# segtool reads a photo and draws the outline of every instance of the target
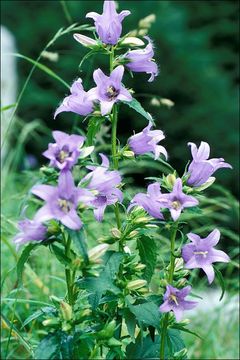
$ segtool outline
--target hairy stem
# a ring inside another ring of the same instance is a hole
[[[173,226],[171,234],[170,243],[170,253],[171,251],[169,268],[168,277],[168,283],[171,284],[173,280],[174,271],[175,263],[174,251],[175,249],[175,242],[178,226],[176,222]],[[165,340],[167,332],[168,323],[169,317],[169,313],[166,313],[164,316],[162,329],[160,347],[160,360],[164,360],[165,346]]]

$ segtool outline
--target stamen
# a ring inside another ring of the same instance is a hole
[[[177,306],[179,305],[178,300],[177,302],[177,297],[175,295],[171,294],[169,297],[169,299],[174,301]]]
[[[208,253],[208,251],[194,251],[193,253],[196,255],[203,255],[203,256],[205,259]]]
[[[71,202],[65,199],[58,199],[58,204],[61,209],[64,213],[68,213],[71,210],[72,204]]]
[[[173,201],[171,205],[173,209],[177,210],[181,207],[181,203],[177,200],[175,201]]]
[[[113,100],[115,98],[119,95],[119,90],[115,89],[115,87],[113,86],[109,86],[107,89],[107,90],[106,94],[109,99],[109,100]]]
[[[63,163],[65,160],[69,155],[69,153],[63,150],[61,150],[58,155],[57,158],[57,160],[61,163]]]

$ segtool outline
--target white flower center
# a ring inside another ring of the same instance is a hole
[[[196,255],[202,255],[205,259],[208,253],[208,251],[194,251],[193,253]]]
[[[64,213],[68,213],[71,210],[72,206],[72,202],[69,201],[65,199],[60,199],[62,198],[58,199],[58,204],[60,208]]]
[[[178,300],[177,302],[177,297],[173,294],[172,293],[169,297],[169,300],[174,301],[177,306],[179,305]]]
[[[178,210],[180,207],[181,209],[181,204],[178,200],[174,200],[176,201],[173,201],[171,205],[173,209]]]

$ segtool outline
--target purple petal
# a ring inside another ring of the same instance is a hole
[[[95,20],[96,21],[99,17],[100,15],[98,13],[94,12],[90,12],[88,13],[87,13],[85,17],[87,18],[91,18]]]
[[[103,116],[110,113],[114,104],[114,101],[101,101],[100,105],[101,111],[101,113]]]
[[[81,202],[87,204],[88,204],[92,201],[94,200],[94,196],[89,190],[85,189],[78,188],[77,190],[77,194],[76,199],[77,203]]]
[[[94,209],[94,215],[97,221],[101,222],[103,219],[104,212],[106,208],[106,205],[102,205],[104,206],[99,206],[98,208]]]
[[[99,153],[100,156],[102,160],[101,166],[104,167],[106,167],[108,170],[109,166],[109,160],[107,156],[101,153]]]
[[[64,171],[60,173],[58,181],[58,186],[60,195],[63,195],[65,199],[69,199],[72,195],[75,188],[74,181],[72,175],[70,171]]]
[[[192,241],[194,243],[192,244],[197,244],[200,240],[201,239],[199,235],[192,233],[188,233],[187,235],[188,239]]]
[[[171,208],[170,210],[171,216],[174,221],[177,221],[181,214],[181,208],[179,209],[175,209]]]
[[[173,311],[177,322],[181,321],[181,320],[183,316],[183,309],[182,309],[178,307],[174,307]]]
[[[185,287],[178,292],[179,297],[183,298],[185,297],[191,292],[192,288],[191,286],[187,286]]]
[[[102,86],[107,80],[108,82],[108,77],[104,74],[100,68],[98,68],[98,69],[94,71],[93,76],[93,78],[95,82],[98,86]]]
[[[177,178],[174,184],[173,191],[174,194],[177,194],[182,193],[182,180],[179,178]]]
[[[216,245],[219,241],[220,239],[220,235],[221,235],[219,230],[218,229],[214,229],[204,240],[204,243],[210,247],[212,247]]]
[[[61,131],[53,131],[52,133],[53,137],[57,143],[61,144],[60,145],[68,141],[69,135]]]
[[[70,212],[62,217],[61,217],[60,221],[67,227],[73,230],[79,230],[82,226],[82,222],[78,215],[77,214],[76,210],[72,209],[71,208]]]
[[[220,250],[212,249],[211,254],[211,261],[214,262],[223,262],[228,263],[230,260],[229,256],[224,252]]]
[[[55,218],[55,216],[49,204],[47,204],[40,208],[35,215],[34,220],[41,222],[42,222]]]
[[[31,190],[32,193],[37,196],[46,201],[48,201],[55,195],[57,190],[56,189],[55,187],[48,185],[35,185]]]
[[[118,100],[125,101],[130,101],[132,100],[132,96],[128,90],[122,86],[121,85],[121,89],[119,94],[117,98]]]
[[[119,85],[121,82],[124,72],[124,66],[120,65],[118,66],[111,72],[110,76],[110,80],[111,80],[117,85]]]
[[[158,198],[157,197],[161,196],[160,184],[156,182],[154,183],[149,185],[147,189],[147,193],[152,197]]]
[[[210,265],[206,265],[202,266],[203,271],[205,272],[208,278],[209,283],[210,285],[213,281],[215,276],[213,266],[209,264]]]
[[[196,260],[195,257],[190,258],[187,262],[186,261],[185,268],[190,269],[197,268],[201,267]]]
[[[194,255],[193,251],[194,253],[195,246],[192,244],[187,244],[183,246],[182,249],[181,253],[185,263],[187,263]]]
[[[131,12],[127,10],[123,10],[125,11],[121,11],[121,12],[118,16],[118,17],[121,23],[125,17],[131,14]]]
[[[169,301],[165,301],[159,308],[160,312],[164,313],[167,312],[171,311],[171,307],[168,302]]]
[[[190,310],[194,308],[198,305],[198,302],[192,301],[184,301],[184,309],[186,310]]]

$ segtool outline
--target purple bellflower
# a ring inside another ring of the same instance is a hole
[[[200,268],[205,272],[208,278],[210,285],[214,279],[214,271],[212,263],[217,262],[228,262],[231,260],[226,253],[220,250],[214,249],[214,246],[219,242],[220,236],[220,232],[218,229],[214,229],[206,238],[201,238],[197,234],[191,233],[187,234],[188,238],[192,242],[182,247],[182,256],[185,262],[185,266],[187,269]]]
[[[32,193],[37,196],[46,201],[46,204],[40,209],[38,211],[35,216],[35,220],[42,222],[52,219],[58,220],[67,227],[74,230],[79,230],[82,226],[82,222],[78,215],[76,210],[79,203],[87,203],[95,197],[86,189],[82,189],[75,187],[73,178],[70,171],[65,171],[60,173],[58,181],[58,186],[56,187],[48,185],[37,185],[32,189]]]
[[[100,68],[94,71],[93,76],[95,82],[97,87],[91,89],[88,93],[91,100],[96,100],[100,102],[101,112],[102,115],[105,115],[111,112],[111,110],[114,104],[119,101],[131,101],[132,97],[128,90],[120,83],[122,79],[124,71],[124,66],[120,65],[114,69],[111,73],[109,77],[104,74]]]
[[[159,198],[159,202],[161,203],[162,207],[168,208],[170,211],[172,219],[175,221],[178,219],[181,213],[184,208],[193,207],[197,205],[198,205],[198,200],[192,196],[187,195],[183,193],[182,188],[182,180],[179,178],[175,181],[172,192],[168,194],[162,194]]]
[[[83,144],[85,139],[83,136],[75,135],[69,135],[63,132],[59,131],[53,131],[53,137],[56,143],[49,143],[48,148],[43,154],[46,158],[50,159],[50,166],[59,168],[61,170],[67,170],[71,169],[73,165],[75,165],[79,156],[81,152],[80,148],[81,148]]]
[[[158,219],[164,219],[163,215],[160,211],[161,205],[158,199],[162,196],[159,183],[155,182],[157,183],[150,184],[147,189],[147,194],[141,193],[135,195],[131,201],[129,208],[128,206],[128,212],[132,207],[136,206],[140,206],[151,216]]]
[[[191,290],[191,286],[187,286],[180,290],[170,285],[167,285],[167,287],[166,291],[164,295],[164,300],[163,304],[159,307],[160,312],[164,313],[167,312],[173,311],[177,322],[181,320],[183,316],[183,311],[193,309],[197,304],[197,302],[189,301],[185,300],[185,297],[189,294]]]
[[[109,205],[115,204],[117,201],[121,202],[123,198],[122,192],[117,188],[121,182],[121,177],[118,171],[109,171],[109,161],[107,157],[103,154],[98,154],[101,156],[102,162],[101,166],[87,166],[87,168],[92,171],[86,175],[81,181],[81,183],[87,183],[86,187],[89,189],[94,191],[95,198],[88,203],[94,207],[94,214],[97,221],[102,221],[105,209]]]
[[[75,81],[72,85],[70,90],[71,94],[72,95],[65,97],[61,105],[56,109],[54,116],[55,119],[57,115],[62,112],[72,112],[83,116],[87,115],[93,111],[93,104],[91,100],[89,100],[88,96],[88,92],[85,92],[82,85],[82,81],[79,77],[79,79]]]
[[[130,137],[128,141],[129,146],[132,151],[137,155],[144,154],[148,152],[153,152],[155,155],[155,160],[160,157],[161,152],[165,157],[167,160],[167,154],[166,150],[163,146],[159,145],[157,145],[160,141],[164,139],[165,137],[162,131],[160,130],[151,130],[152,126],[151,122],[149,122],[148,126],[143,129],[142,132],[136,134]]]
[[[127,53],[124,57],[125,59],[129,61],[126,65],[126,66],[130,71],[137,72],[146,72],[147,74],[151,74],[151,75],[148,81],[151,83],[158,74],[158,67],[156,63],[152,59],[154,55],[153,46],[151,41],[149,37],[144,37],[148,40],[148,44],[144,49],[132,50]]]
[[[122,29],[122,21],[126,16],[130,15],[130,11],[127,10],[123,11],[119,14],[116,11],[115,1],[110,0],[106,0],[108,1],[104,1],[103,9],[103,13],[101,15],[95,12],[91,12],[86,15],[87,18],[93,18],[95,26],[98,34],[103,43],[113,45],[117,43],[121,35]]]
[[[47,230],[46,226],[35,220],[34,220],[24,219],[26,220],[19,221],[18,226],[20,233],[19,233],[14,237],[13,241],[16,245],[17,249],[22,245],[29,242],[39,242],[44,240],[47,232]]]
[[[223,158],[216,158],[208,159],[210,154],[210,148],[209,144],[205,142],[201,142],[199,148],[193,143],[189,142],[188,144],[191,148],[191,151],[193,159],[188,168],[188,172],[190,176],[187,181],[188,185],[197,187],[207,182],[210,177],[212,176],[215,171],[221,168],[232,168],[231,164],[226,163]]]

